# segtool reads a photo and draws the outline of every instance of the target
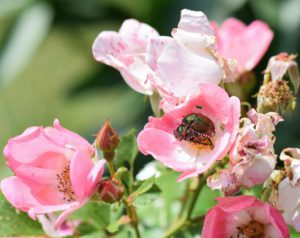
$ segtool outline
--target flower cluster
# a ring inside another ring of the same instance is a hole
[[[272,133],[275,129],[275,125],[283,119],[276,113],[272,112],[265,114],[258,113],[253,109],[248,112],[248,118],[241,119],[241,125],[235,142],[229,154],[230,159],[229,168],[220,170],[214,175],[208,178],[208,186],[214,189],[221,189],[227,195],[231,195],[239,191],[240,187],[250,188],[256,185],[263,184],[274,170],[276,163],[276,157],[273,146],[275,141],[275,137]]]
[[[99,34],[94,42],[92,49],[95,59],[117,69],[130,87],[136,91],[150,96],[155,116],[150,116],[147,123],[137,137],[137,145],[140,152],[145,155],[150,155],[166,167],[180,173],[177,183],[190,178],[198,179],[197,190],[191,195],[188,184],[186,197],[192,196],[186,211],[179,213],[185,215],[178,220],[185,226],[191,222],[191,213],[203,186],[222,190],[225,196],[217,198],[218,204],[209,210],[205,218],[201,238],[289,238],[288,224],[293,225],[296,230],[300,232],[300,149],[287,148],[282,152],[280,158],[285,166],[280,170],[274,170],[277,164],[277,156],[274,149],[275,137],[274,133],[276,125],[283,120],[283,114],[294,109],[296,96],[299,86],[299,74],[295,56],[282,53],[270,59],[268,66],[264,73],[264,82],[257,95],[257,110],[252,108],[247,112],[247,117],[243,117],[242,103],[238,97],[230,95],[226,90],[226,83],[239,81],[258,64],[268,48],[273,38],[273,31],[263,22],[258,20],[253,22],[248,26],[236,19],[228,19],[220,27],[214,22],[210,22],[203,12],[184,9],[181,13],[181,17],[177,27],[173,29],[170,36],[161,36],[153,27],[133,19],[125,20],[118,32],[104,31]],[[150,188],[148,184],[135,189],[138,183],[131,185],[121,179],[127,168],[122,167],[115,171],[115,151],[121,142],[118,135],[107,120],[93,145],[78,135],[60,126],[59,122],[55,119],[53,128],[30,127],[21,135],[9,140],[4,150],[8,165],[15,175],[1,181],[1,190],[8,201],[16,208],[27,213],[33,219],[38,218],[47,234],[54,237],[73,234],[71,228],[81,221],[67,221],[68,216],[87,203],[97,191],[97,199],[110,204],[123,203],[127,215],[119,220],[119,224],[131,224],[139,238],[137,211],[134,201],[138,195]],[[265,183],[265,189],[262,198],[269,202],[263,202],[253,196],[244,195],[232,196],[239,192]],[[101,179],[106,161],[111,177]],[[177,224],[163,237],[169,237],[177,232],[180,228]],[[134,180],[134,173],[132,168],[129,180]],[[102,150],[104,159],[100,159],[98,150]],[[134,162],[130,161],[130,166],[134,166]]]

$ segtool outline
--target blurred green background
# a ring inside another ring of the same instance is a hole
[[[151,112],[144,96],[133,91],[126,85],[117,71],[93,60],[91,52],[91,46],[98,33],[103,30],[118,30],[123,20],[130,18],[134,18],[152,25],[163,35],[169,35],[172,28],[176,26],[180,16],[180,10],[184,8],[204,11],[208,17],[220,23],[229,16],[237,17],[248,24],[255,19],[260,19],[268,23],[275,33],[275,37],[269,50],[256,71],[261,81],[261,72],[264,68],[269,57],[282,51],[293,53],[300,52],[300,0],[294,0],[153,0],[50,0],[46,1],[28,0],[0,0],[0,149],[2,150],[9,138],[19,134],[29,126],[38,125],[48,126],[52,124],[54,118],[59,118],[63,126],[77,132],[92,141],[92,136],[100,127],[108,116],[111,120],[113,125],[121,134],[133,126],[141,130]],[[300,146],[300,101],[294,115],[278,126],[277,153],[282,148],[288,146]],[[5,160],[1,155],[0,170],[0,178],[6,177],[10,173],[4,166]]]

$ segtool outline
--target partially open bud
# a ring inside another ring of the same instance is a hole
[[[119,144],[120,140],[119,136],[115,130],[111,127],[109,119],[107,119],[103,126],[100,130],[97,135],[96,141],[96,145],[100,148],[99,149],[106,153],[109,153],[114,152],[114,151],[117,147]]]
[[[289,55],[286,53],[281,53],[277,55],[270,58],[267,68],[265,71],[264,81],[264,85],[260,89],[258,94],[257,103],[258,103],[257,108],[258,112],[266,113],[272,111],[278,112],[282,115],[289,111],[293,111],[296,103],[295,98],[299,88],[299,82],[300,80],[298,66],[295,61],[296,55]]]
[[[108,179],[100,181],[98,189],[98,193],[101,200],[108,203],[114,203],[118,201],[120,201],[123,196],[124,192],[124,187],[120,181],[116,179]]]

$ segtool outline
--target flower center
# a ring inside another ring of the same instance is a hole
[[[173,132],[175,137],[181,141],[182,140],[183,140],[195,143],[199,145],[209,146],[209,147],[213,148],[213,144],[210,138],[214,136],[215,134],[215,128],[214,124],[212,120],[200,113],[191,113],[184,117],[180,125]]]
[[[70,165],[68,164],[63,170],[62,172],[57,174],[57,189],[64,194],[63,200],[68,202],[75,201],[76,199],[75,193],[74,193],[71,182],[70,177]]]
[[[238,227],[238,236],[236,237],[251,238],[263,238],[264,236],[264,226],[263,224],[253,220],[247,224],[241,227]]]

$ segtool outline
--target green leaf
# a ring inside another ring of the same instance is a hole
[[[102,203],[91,202],[86,205],[77,211],[72,215],[72,217],[75,221],[77,219],[82,221],[84,223],[88,224],[96,230],[102,230],[106,228],[110,222],[110,207],[108,204]]]
[[[145,193],[150,190],[153,186],[155,181],[155,177],[152,177],[144,181],[143,182],[138,188],[135,192],[136,193],[138,194],[136,195],[141,195]]]
[[[181,197],[184,192],[187,181],[177,183],[176,180],[179,174],[175,172],[157,164],[157,168],[161,174],[159,178],[155,178],[155,185],[152,187],[158,186],[161,191],[160,195],[154,199],[154,197],[151,198],[152,194],[151,192],[153,188],[139,198],[137,198],[134,204],[138,207],[137,211],[140,219],[147,227],[161,227],[164,229],[170,225],[176,216],[177,216],[181,206]],[[151,203],[147,203],[147,201],[142,204],[141,200],[144,198],[149,200],[152,199]]]
[[[101,231],[95,231],[97,232],[94,232],[84,235],[79,236],[82,238],[95,238],[104,237],[103,234],[103,232]]]
[[[196,216],[205,215],[209,209],[217,204],[215,198],[221,196],[221,192],[218,190],[212,190],[206,186],[204,186],[197,200],[196,205],[193,212],[193,216]]]
[[[121,217],[119,218],[121,219],[117,219],[119,220],[113,222],[107,227],[107,231],[111,233],[115,233],[120,230],[119,229],[121,225],[129,224],[131,220],[130,219],[127,215],[125,215]]]
[[[7,202],[4,196],[0,193],[0,212],[1,210],[0,217],[0,237],[13,236],[18,236],[22,235],[23,236],[40,235],[44,234],[42,229],[39,223],[29,218],[27,214],[23,212],[19,212]]]
[[[131,129],[130,131],[121,138],[120,144],[116,150],[116,156],[115,160],[117,167],[123,166],[127,164],[128,165],[132,165],[138,153],[138,149],[136,139],[136,131],[135,129]]]
[[[154,186],[155,178],[156,177],[152,177],[142,182],[142,184],[128,197],[128,201],[131,202],[132,202],[139,196],[146,193],[147,192]]]
[[[293,227],[290,226],[290,232],[291,238],[298,238],[299,237],[299,233],[294,230]]]
[[[145,194],[141,195],[143,196],[138,196],[135,200],[134,205],[138,207],[143,206],[149,205],[160,196],[160,193],[147,193]]]

